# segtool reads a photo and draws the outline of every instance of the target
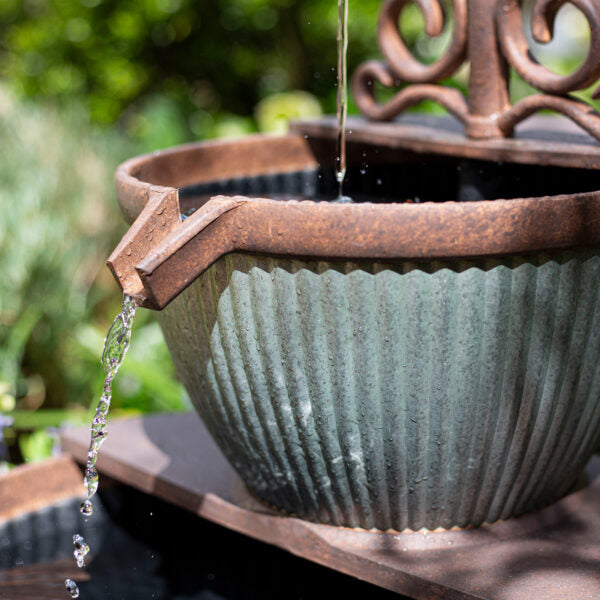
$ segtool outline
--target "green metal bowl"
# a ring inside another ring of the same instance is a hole
[[[196,407],[221,449],[252,491],[271,504],[300,517],[336,525],[395,530],[477,525],[515,516],[550,503],[568,492],[598,444],[600,431],[600,313],[597,309],[600,286],[600,257],[597,251],[580,251],[530,257],[443,262],[389,264],[285,260],[236,254],[223,257],[158,315],[177,370]]]

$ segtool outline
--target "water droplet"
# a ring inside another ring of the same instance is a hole
[[[110,405],[111,398],[104,396],[102,396],[97,407],[96,412],[96,416],[101,416],[99,415],[105,416],[109,413]]]
[[[85,480],[88,482],[92,482],[98,478],[98,473],[96,467],[92,465],[88,465],[85,472]]]
[[[77,567],[81,568],[85,566],[85,557],[89,552],[89,547],[82,536],[77,534],[73,536],[73,544],[75,549],[73,553],[77,563]]]
[[[79,591],[78,587],[75,582],[71,579],[66,579],[65,582],[65,587],[67,591],[71,598],[78,598],[79,596]]]
[[[406,546],[405,548],[404,546],[402,549],[402,552],[406,552],[407,550]]]
[[[92,502],[88,499],[87,499],[81,504],[80,509],[81,514],[88,516],[91,516],[93,513],[93,509]]]

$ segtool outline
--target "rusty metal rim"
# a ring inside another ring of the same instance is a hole
[[[257,133],[240,139],[216,140],[182,145],[129,159],[118,167],[115,176],[115,182],[118,201],[127,221],[131,224],[143,209],[152,193],[167,194],[187,185],[231,177],[278,172],[288,172],[317,167],[318,163],[305,136],[293,135],[275,137]]]
[[[298,170],[319,164],[306,139],[298,134],[281,138],[254,136],[241,140],[190,145],[130,160],[119,168],[116,178],[119,200],[126,215],[138,218],[109,259],[108,263],[124,291],[136,297],[141,305],[160,310],[224,254],[235,252],[291,257],[357,260],[437,260],[497,256],[600,245],[600,191],[564,195],[489,201],[406,204],[341,204],[307,201],[280,201],[239,197],[215,197],[182,224],[177,189],[163,185],[167,180],[179,185],[202,179],[206,181],[237,173],[241,175]],[[155,180],[143,181],[135,176],[156,174]]]

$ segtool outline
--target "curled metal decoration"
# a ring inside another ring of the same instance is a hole
[[[497,125],[505,135],[509,135],[517,124],[533,114],[541,110],[551,110],[562,114],[576,123],[593,137],[600,140],[600,116],[592,106],[576,99],[540,94],[536,94],[525,98],[518,102],[497,118]]]
[[[573,98],[563,97],[569,92],[588,87],[600,78],[600,3],[596,0],[538,0],[534,3],[531,19],[531,28],[534,40],[540,43],[547,43],[552,40],[556,15],[561,6],[569,3],[577,7],[585,16],[589,24],[591,32],[589,51],[583,63],[573,72],[568,75],[556,74],[537,62],[532,56],[523,29],[522,0],[499,0],[496,15],[499,45],[502,53],[508,62],[527,83],[549,95],[540,94],[527,97],[518,102],[499,117],[498,126],[506,133],[510,133],[516,124],[538,111],[548,109],[561,113],[575,122],[596,139],[600,139],[600,115],[589,105]],[[593,98],[600,98],[600,87],[593,92]]]
[[[546,44],[552,40],[557,12],[563,5],[570,3],[581,11],[587,20],[591,31],[589,51],[583,63],[569,75],[556,74],[537,62],[533,56],[523,29],[523,0],[452,0],[454,15],[453,37],[447,53],[431,65],[422,64],[411,53],[404,43],[399,28],[399,16],[409,0],[385,0],[380,16],[378,36],[380,48],[388,63],[372,61],[362,64],[355,73],[353,87],[356,103],[364,115],[375,120],[390,120],[412,106],[426,99],[438,102],[463,123],[470,138],[489,138],[510,135],[517,124],[536,112],[546,109],[561,113],[576,123],[596,139],[600,140],[600,115],[589,105],[566,94],[590,86],[600,79],[600,0],[535,0],[531,18],[531,30],[535,41]],[[414,0],[425,16],[425,32],[431,36],[439,36],[443,31],[445,19],[442,0]],[[508,98],[507,65],[513,67],[525,81],[543,93],[526,97],[512,106],[498,98]],[[452,75],[468,59],[471,65],[470,98],[466,99],[459,91],[433,84]],[[394,97],[382,104],[376,100],[375,82],[387,87],[398,87],[403,83],[411,84],[398,91]],[[600,99],[600,85],[593,94],[593,99]]]
[[[468,114],[467,102],[458,90],[431,84],[416,84],[403,88],[384,104],[378,103],[375,97],[375,81],[387,87],[392,87],[398,83],[389,66],[379,61],[370,61],[360,65],[353,78],[353,89],[355,100],[364,115],[374,120],[388,120],[424,100],[429,99],[439,103],[463,123],[467,124]]]
[[[587,57],[580,67],[570,74],[565,76],[554,73],[536,61],[531,55],[529,45],[523,31],[522,6],[523,0],[499,0],[497,7],[497,22],[499,43],[503,54],[510,64],[527,83],[542,91],[553,94],[562,94],[588,87],[600,78],[600,3],[596,0],[537,0],[534,5],[531,20],[532,37],[539,43],[549,43],[552,39],[556,14],[563,5],[569,3],[575,6],[585,15],[591,30],[590,47]],[[597,98],[600,90],[596,90],[593,96]]]
[[[432,84],[452,75],[465,61],[467,49],[467,0],[453,0],[454,21],[453,36],[448,50],[440,59],[429,65],[423,64],[415,58],[406,46],[402,38],[399,27],[399,18],[403,8],[412,0],[386,0],[380,13],[378,38],[381,51],[387,60],[387,64],[376,61],[370,61],[363,64],[356,71],[353,80],[353,89],[356,103],[362,112],[368,117],[375,120],[389,120],[414,105],[426,99],[436,101],[464,123],[468,115],[467,102],[458,90],[438,86]],[[440,0],[415,0],[425,18],[425,32],[432,37],[440,36],[443,31],[445,22],[443,6]],[[375,97],[375,81],[387,87],[399,86],[403,82],[415,84],[399,91],[394,97],[384,104],[379,104]]]
[[[426,65],[415,59],[403,41],[399,28],[399,18],[403,8],[412,0],[386,0],[380,13],[378,38],[381,50],[388,62],[390,68],[397,78],[413,83],[433,83],[451,76],[465,60],[467,45],[467,7],[466,0],[453,0],[454,26],[452,40],[447,52],[439,59],[431,65]],[[425,16],[425,31],[431,37],[436,37],[442,34],[445,22],[443,7],[440,0],[414,0]]]

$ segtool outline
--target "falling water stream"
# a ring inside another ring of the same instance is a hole
[[[348,101],[347,64],[348,34],[348,0],[338,0],[338,19],[337,42],[338,57],[337,72],[338,83],[337,92],[337,116],[338,124],[336,166],[336,177],[338,184],[338,202],[352,202],[351,198],[343,195],[343,186],[347,168],[346,145],[346,128]]]
[[[100,448],[107,437],[107,418],[112,398],[112,383],[122,363],[130,343],[133,322],[137,307],[133,298],[124,294],[122,309],[113,322],[106,337],[101,361],[105,372],[105,377],[102,395],[98,403],[91,427],[91,437],[84,477],[84,483],[87,489],[87,496],[80,508],[81,513],[89,518],[93,513],[92,497],[97,493],[99,479],[96,464]],[[348,0],[338,0],[338,30],[337,34],[338,58],[337,116],[338,124],[336,166],[336,177],[338,185],[338,202],[352,202],[351,198],[343,194],[343,187],[347,168],[346,145],[346,126],[348,102],[347,63],[348,33]],[[83,568],[85,564],[85,558],[91,549],[80,534],[73,535],[74,555],[78,567]],[[65,579],[65,588],[71,598],[79,598],[78,585],[71,579]]]
[[[107,437],[107,418],[112,398],[112,383],[122,363],[130,343],[133,322],[137,307],[133,298],[124,294],[122,309],[113,322],[106,337],[101,361],[104,369],[105,375],[102,394],[97,406],[91,427],[91,437],[86,464],[84,482],[87,489],[87,496],[80,508],[82,514],[89,517],[93,514],[92,498],[97,492],[99,479],[96,464],[100,447]],[[74,555],[79,568],[85,567],[85,558],[89,551],[89,547],[81,535],[77,534],[73,536]],[[79,589],[73,580],[67,579],[64,586],[71,598],[79,598]]]

